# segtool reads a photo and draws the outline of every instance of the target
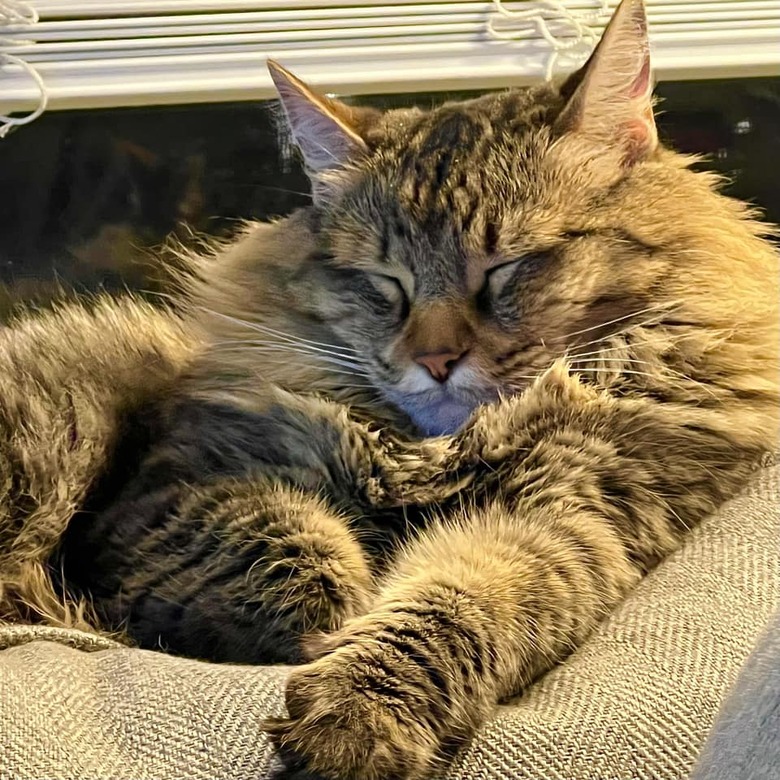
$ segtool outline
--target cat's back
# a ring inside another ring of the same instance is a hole
[[[61,391],[65,385],[84,387],[85,382],[96,387],[122,384],[128,379],[126,372],[143,362],[154,376],[167,363],[178,363],[193,349],[193,340],[181,318],[173,313],[129,296],[121,299],[107,297],[61,304],[49,311],[25,313],[8,325],[0,326],[0,386],[2,390],[0,412],[5,418],[12,408],[4,401],[22,395],[22,389],[36,386],[47,391]]]
[[[43,564],[72,516],[101,475],[134,410],[166,393],[197,347],[198,340],[184,321],[175,315],[129,297],[122,300],[107,299],[63,305],[50,312],[28,314],[9,326],[0,327],[0,618],[12,618],[11,604],[27,603],[51,609],[55,622],[64,618],[56,614],[57,605],[40,604],[47,576]]]

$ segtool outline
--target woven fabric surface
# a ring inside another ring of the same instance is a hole
[[[544,677],[519,700],[502,706],[474,741],[457,757],[445,780],[681,780],[687,777],[724,697],[780,600],[780,468],[773,466],[763,469],[749,488],[693,532],[683,548],[652,573],[587,643],[565,663]],[[0,626],[0,777],[4,780],[53,779],[138,780],[263,780],[275,762],[258,724],[267,714],[281,714],[285,668],[215,665],[126,648],[76,631]]]

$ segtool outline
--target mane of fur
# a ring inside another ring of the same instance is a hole
[[[193,355],[196,343],[178,317],[131,298],[118,301],[107,299],[63,305],[51,312],[27,316],[11,327],[0,328],[0,576],[0,620],[43,620],[54,625],[71,625],[86,628],[91,624],[80,605],[74,605],[54,587],[48,562],[71,518],[102,474],[121,436],[125,435],[127,414],[171,389],[181,369]]]
[[[183,394],[263,412],[280,391],[346,401],[367,418],[403,429],[407,420],[379,399],[362,377],[345,377],[344,371],[290,349],[290,338],[337,346],[344,343],[325,314],[340,303],[315,283],[322,246],[369,251],[378,237],[358,229],[353,207],[381,208],[380,180],[386,170],[405,165],[393,157],[411,145],[426,146],[426,132],[437,133],[436,115],[400,112],[401,120],[384,119],[390,137],[399,126],[418,134],[407,143],[391,137],[385,150],[375,138],[374,179],[346,204],[329,204],[341,220],[322,223],[321,210],[309,208],[273,224],[249,223],[235,242],[216,246],[202,257],[182,253],[178,313],[131,299],[64,305],[50,313],[31,315],[0,331],[0,517],[0,617],[17,620],[38,616],[59,625],[84,622],[54,587],[47,563],[67,524],[101,476],[133,412],[169,394]],[[661,149],[623,180],[611,183],[608,198],[593,198],[611,174],[608,162],[580,139],[566,136],[548,144],[546,156],[535,162],[536,135],[525,147],[530,179],[512,184],[529,201],[522,230],[542,238],[566,231],[566,220],[579,213],[578,231],[602,230],[618,224],[646,249],[617,267],[614,285],[630,296],[673,307],[650,326],[617,324],[588,359],[574,366],[587,381],[619,393],[659,399],[753,451],[775,448],[780,427],[780,329],[777,250],[765,238],[770,232],[745,205],[717,194],[717,177],[688,170],[691,160]],[[541,306],[544,316],[533,324],[549,346],[525,372],[542,374],[553,362],[577,352],[577,345],[562,342],[550,328],[573,330],[593,325],[579,285],[604,273],[595,259],[577,259],[581,273],[549,280],[558,293],[555,304]],[[513,110],[509,98],[492,103],[488,98],[465,104],[469,123]],[[418,197],[447,198],[447,180],[436,191],[420,168]],[[519,104],[539,121],[533,101],[524,92]],[[496,160],[469,160],[465,149],[463,159],[477,171]],[[502,139],[473,148],[474,154],[488,154]],[[472,230],[485,230],[477,203]],[[442,121],[452,124],[452,109],[445,107]],[[501,230],[512,236],[513,225],[501,225]]]
[[[260,324],[280,333],[295,331],[295,301],[290,298],[290,281],[319,248],[310,212],[303,212],[276,224],[249,224],[235,243],[216,249],[210,257],[183,256],[185,316],[132,299],[64,305],[52,312],[27,317],[0,332],[0,473],[6,477],[0,491],[0,615],[5,619],[42,618],[53,624],[88,624],[54,586],[46,565],[68,522],[104,469],[129,412],[182,386],[195,395],[258,408],[269,402],[268,388],[275,385],[298,392],[336,394],[340,375],[314,363],[222,346],[244,342],[251,333],[246,323]],[[774,249],[763,237],[768,231],[745,206],[715,193],[715,177],[687,172],[684,160],[666,153],[666,175],[648,171],[648,184],[670,215],[667,220],[648,214],[644,203],[628,200],[621,206],[635,233],[657,248],[670,269],[667,298],[685,302],[674,324],[633,347],[620,343],[627,362],[639,356],[658,365],[656,378],[636,377],[637,391],[660,390],[690,412],[708,410],[708,423],[771,450],[778,439],[778,263]],[[593,369],[607,386],[620,369],[593,356]],[[702,214],[702,219],[678,219],[684,213]]]

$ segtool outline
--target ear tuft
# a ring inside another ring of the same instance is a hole
[[[622,147],[625,165],[630,166],[649,156],[657,146],[657,135],[652,108],[652,80],[646,15],[643,0],[622,0],[609,23],[598,45],[583,69],[568,81],[563,93],[575,87],[557,122],[560,131],[581,134],[597,144]]]
[[[308,168],[315,173],[341,167],[366,151],[366,144],[358,133],[349,124],[351,109],[342,103],[316,94],[302,81],[275,61],[268,59],[267,64],[281,101],[294,141],[301,151]]]

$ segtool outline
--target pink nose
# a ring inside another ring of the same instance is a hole
[[[414,361],[427,369],[433,378],[442,383],[446,381],[452,371],[466,352],[441,352],[439,353],[430,353],[419,355],[414,357]]]

